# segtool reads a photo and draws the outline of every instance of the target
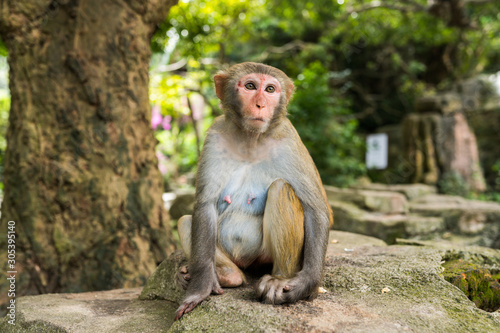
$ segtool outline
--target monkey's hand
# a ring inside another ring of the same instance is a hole
[[[191,278],[188,270],[188,266],[186,265],[182,265],[177,272],[176,276],[176,280],[179,285],[185,290],[187,289],[188,285],[189,282]]]
[[[173,320],[178,320],[185,314],[193,310],[194,308],[211,294],[215,294],[219,295],[223,293],[223,291],[218,282],[216,278],[212,284],[206,284],[210,287],[203,290],[188,290],[188,295],[178,309],[177,308],[175,319]]]
[[[270,275],[264,275],[258,283],[256,289],[257,297],[263,302],[269,304],[275,304],[292,303],[304,298],[313,298],[317,295],[317,285],[316,289],[311,283],[304,279],[299,275],[293,278],[289,279],[274,277]],[[313,293],[315,289],[316,293]]]

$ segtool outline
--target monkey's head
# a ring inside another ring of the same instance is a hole
[[[246,63],[237,64],[214,76],[216,93],[221,102],[222,109],[225,115],[233,121],[241,128],[246,131],[251,132],[264,133],[274,125],[279,123],[280,118],[286,117],[286,108],[293,93],[294,87],[293,83],[287,75],[280,70],[273,67],[257,63],[246,62]]]

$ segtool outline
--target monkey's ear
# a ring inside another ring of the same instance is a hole
[[[294,92],[294,88],[295,88],[293,83],[291,81],[287,86],[286,90],[287,104],[287,106]]]
[[[224,90],[225,85],[227,78],[228,80],[228,75],[226,74],[218,74],[214,76],[215,88],[217,97],[222,101],[223,100]]]

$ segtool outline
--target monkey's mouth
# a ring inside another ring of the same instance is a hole
[[[264,118],[260,117],[249,117],[248,120],[255,121],[257,121],[265,123],[267,121]]]

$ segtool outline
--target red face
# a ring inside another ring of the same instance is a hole
[[[252,73],[242,77],[237,84],[236,89],[241,102],[245,126],[251,130],[263,133],[267,130],[276,108],[279,104],[282,90],[280,83],[275,77],[269,75],[256,73]]]

